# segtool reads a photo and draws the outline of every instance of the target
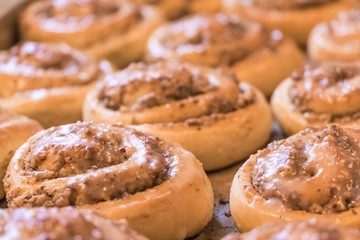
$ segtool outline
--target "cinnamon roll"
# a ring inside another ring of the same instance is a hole
[[[10,162],[4,182],[7,201],[10,208],[21,207],[57,207],[74,206],[81,209],[92,210],[111,219],[127,219],[130,226],[151,239],[183,239],[199,232],[212,218],[213,200],[213,192],[209,181],[200,163],[193,155],[176,144],[167,142],[155,137],[149,136],[130,128],[126,128],[118,124],[102,124],[79,122],[78,123],[49,128],[35,135],[19,148]]]
[[[274,1],[270,0],[223,0],[224,11],[229,14],[234,14],[247,17],[254,20],[262,23],[268,27],[274,29],[280,29],[285,34],[294,39],[301,45],[305,45],[309,34],[312,28],[318,23],[332,19],[337,15],[339,11],[350,9],[356,5],[356,0],[278,0]]]
[[[5,196],[3,184],[2,180],[5,176],[6,171],[8,164],[16,149],[22,144],[31,136],[42,129],[41,125],[37,122],[26,117],[18,115],[0,107],[0,199]]]
[[[130,125],[137,129],[159,137],[177,142],[190,151],[203,163],[205,170],[215,170],[229,165],[245,158],[262,146],[268,139],[271,127],[271,115],[269,107],[263,95],[255,88],[245,83],[238,83],[235,77],[222,71],[192,65],[184,63],[170,62],[160,62],[153,64],[136,63],[115,74],[109,75],[92,91],[88,95],[85,102],[83,116],[86,121],[105,122],[121,122],[126,125]]]
[[[309,220],[297,222],[284,222],[272,223],[261,226],[255,229],[248,233],[242,234],[229,234],[221,240],[285,240],[289,239],[296,240],[302,240],[306,239],[317,240],[355,240],[360,239],[360,231],[358,230],[343,227],[339,225],[321,222],[316,219],[309,219]]]
[[[112,71],[111,66],[105,61],[99,62],[64,44],[45,44],[30,42],[25,42],[6,51],[0,52],[0,80],[1,84],[0,97],[0,106],[8,108],[16,112],[30,117],[37,120],[45,127],[67,123],[74,122],[81,119],[82,106],[85,96],[89,90],[101,76]]]
[[[239,230],[247,231],[268,222],[288,221],[295,220],[299,221],[314,218],[327,222],[338,223],[345,226],[358,228],[360,224],[359,212],[360,192],[360,130],[343,128],[333,125],[322,128],[309,128],[283,140],[273,142],[264,149],[251,156],[235,175],[231,188],[230,199],[230,207],[232,216]]]
[[[338,64],[351,65],[356,64],[360,67],[360,7],[346,12],[341,12],[336,18],[329,21],[318,24],[311,32],[308,43],[308,52],[311,59],[320,62],[334,62]]]
[[[323,66],[315,69],[306,68],[301,71],[294,72],[290,78],[281,83],[274,93],[271,102],[272,109],[276,117],[286,134],[290,135],[295,133],[310,126],[322,126],[331,123],[353,128],[360,128],[360,74],[359,69],[328,66]]]
[[[122,0],[89,0],[85,1],[79,0],[55,0],[47,1],[43,0],[34,2],[28,6],[22,15],[21,20],[21,30],[23,38],[27,40],[42,42],[64,42],[85,52],[100,59],[107,58],[120,67],[126,66],[129,63],[140,59],[143,53],[148,38],[151,33],[162,21],[162,14],[156,9],[149,6],[136,4],[130,1]]]
[[[234,71],[239,79],[250,83],[258,88],[268,96],[270,96],[272,92],[280,81],[289,76],[292,71],[303,66],[304,59],[302,53],[293,41],[283,36],[281,32],[268,30],[262,24],[250,21],[239,17],[220,14],[214,15],[204,14],[184,18],[172,23],[167,24],[160,27],[153,33],[149,40],[147,48],[147,58],[151,60],[156,59],[178,59],[197,64],[206,65],[212,67],[226,67]]]
[[[28,239],[41,239],[56,240],[73,239],[102,240],[147,240],[147,238],[138,234],[127,226],[126,221],[114,221],[103,217],[90,211],[84,211],[69,207],[67,208],[31,208],[33,209],[20,208],[12,210],[0,210],[0,228],[1,226],[0,238],[5,239],[19,240]]]

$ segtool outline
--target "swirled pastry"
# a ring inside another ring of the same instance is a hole
[[[305,220],[311,218],[316,218],[320,220],[358,228],[360,224],[360,220],[358,216],[360,196],[360,130],[342,128],[333,125],[322,128],[309,128],[283,140],[273,142],[266,148],[251,156],[235,175],[231,188],[230,199],[230,207],[232,215],[237,227],[242,231],[247,231],[268,222],[299,220]]]
[[[37,122],[26,117],[18,115],[0,107],[0,198],[3,198],[5,196],[2,179],[4,178],[8,164],[16,149],[22,144],[31,136],[42,129],[41,125]]]
[[[316,219],[309,219],[309,220],[298,222],[284,222],[272,223],[261,226],[255,229],[248,233],[244,234],[230,234],[221,240],[289,240],[287,239],[296,240],[302,240],[306,239],[313,240],[355,240],[360,239],[360,231],[353,229],[346,228],[339,225],[332,224],[321,222]]]
[[[69,207],[67,208],[34,208],[30,209],[24,208],[20,208],[12,210],[0,210],[0,238],[5,239],[19,240],[30,239],[44,239],[53,240],[76,239],[99,240],[147,240],[147,238],[141,236],[127,226],[126,221],[116,221],[107,219],[91,211],[84,211]]]
[[[105,122],[121,122],[144,132],[177,142],[190,151],[203,163],[205,170],[212,170],[224,167],[245,158],[262,146],[268,139],[271,127],[271,114],[267,103],[263,95],[256,89],[245,83],[238,83],[233,76],[220,71],[183,63],[171,62],[161,62],[153,64],[140,63],[131,65],[127,68],[113,75],[109,75],[92,91],[88,95],[84,105],[84,119],[88,121]]]
[[[214,67],[220,66],[229,68],[234,71],[239,79],[250,83],[269,96],[280,81],[289,76],[292,71],[303,66],[303,56],[301,52],[293,41],[283,36],[281,32],[269,30],[259,23],[254,22],[241,18],[235,16],[231,17],[221,14],[215,15],[196,15],[178,20],[178,21],[161,26],[153,33],[149,40],[147,48],[147,54],[149,59],[180,59],[183,61]]]
[[[112,71],[111,66],[106,62],[99,62],[68,46],[63,44],[43,44],[31,42],[26,42],[7,51],[0,52],[0,105],[18,113],[25,115],[37,120],[45,127],[74,122],[81,119],[81,110],[85,96],[99,78],[105,74]]]
[[[276,89],[271,100],[271,105],[275,115],[286,134],[290,135],[295,133],[310,126],[323,126],[327,124],[332,123],[353,128],[360,128],[360,74],[359,69],[327,66],[323,66],[316,69],[305,68],[304,70],[295,72]]]
[[[152,7],[144,5],[139,5],[130,1],[122,0],[89,0],[85,1],[81,0],[55,0],[47,1],[43,0],[32,3],[28,6],[22,15],[21,20],[21,30],[23,39],[40,42],[65,42],[72,46],[82,50],[99,59],[107,58],[120,67],[125,66],[133,61],[139,60],[142,55],[144,49],[149,35],[162,21],[162,16],[159,11]]]
[[[4,182],[7,201],[10,208],[21,207],[55,207],[74,206],[82,209],[93,210],[111,219],[127,219],[130,226],[152,239],[182,239],[195,234],[203,228],[212,218],[213,194],[210,183],[200,163],[190,152],[186,151],[176,144],[170,143],[155,137],[145,135],[133,129],[117,125],[80,122],[73,124],[50,128],[35,135],[19,148],[10,162]]]
[[[236,14],[241,16],[245,16],[249,18],[262,23],[268,27],[274,29],[279,29],[289,36],[296,40],[300,45],[305,45],[309,34],[312,28],[318,23],[329,20],[335,17],[338,13],[340,11],[349,9],[355,5],[357,1],[351,0],[223,0],[224,11],[229,14]]]
[[[360,7],[346,12],[341,12],[336,18],[329,21],[318,24],[312,31],[308,43],[308,51],[311,59],[320,62],[335,62],[338,64],[345,64],[350,65],[355,64],[360,65]]]

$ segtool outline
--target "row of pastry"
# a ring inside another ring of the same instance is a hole
[[[83,209],[91,209],[110,219],[126,218],[132,228],[153,239],[182,239],[198,233],[212,217],[213,193],[202,166],[207,170],[215,170],[246,158],[267,142],[271,127],[271,109],[263,95],[269,96],[279,83],[290,75],[278,88],[272,98],[273,111],[288,135],[310,126],[321,126],[332,122],[346,127],[358,125],[359,74],[355,67],[354,46],[347,57],[332,42],[355,45],[360,16],[357,10],[341,13],[338,18],[314,30],[310,39],[316,39],[309,46],[310,56],[327,64],[317,68],[291,72],[304,64],[304,57],[294,41],[277,30],[270,30],[262,24],[236,15],[206,14],[189,16],[161,26],[160,15],[155,8],[122,1],[39,1],[32,4],[25,10],[22,20],[24,38],[30,40],[0,54],[1,72],[0,105],[40,121],[48,129],[35,134],[13,154],[24,140],[42,128],[33,122],[25,127],[19,127],[29,120],[4,110],[3,127],[3,173],[7,200],[10,208],[25,207],[60,207],[73,206]],[[325,214],[325,218],[345,212],[346,217],[335,218],[335,222],[341,222],[348,226],[357,227],[350,215],[356,210],[358,182],[357,169],[351,166],[355,160],[359,143],[356,130],[345,130],[334,126],[322,129],[308,130],[281,142],[275,142],[249,159],[234,178],[231,204],[232,214],[239,229],[247,231],[263,223],[277,219],[293,220],[281,210],[303,211],[312,213],[299,220]],[[351,1],[323,1],[276,5],[251,1],[250,6],[241,6],[242,10],[268,11],[273,7],[278,12],[329,9],[335,12],[352,6]],[[22,211],[45,215],[46,209],[18,209]],[[130,65],[115,73],[113,64],[99,59],[105,58],[120,66]],[[202,164],[191,154],[178,145],[161,139],[174,141],[191,151]],[[133,63],[145,52],[147,62]],[[279,215],[264,211],[268,204]],[[330,43],[316,42],[332,39],[323,35],[335,37]],[[150,1],[161,6],[169,1]],[[118,121],[142,132],[123,127]],[[326,164],[321,161],[327,157],[333,160]],[[307,188],[313,189],[314,193],[302,193]],[[93,235],[93,239],[101,239],[101,229],[99,235]],[[49,212],[66,211],[50,208]],[[83,118],[86,122],[72,123]],[[66,41],[70,46],[57,42]],[[300,184],[310,181],[312,185]],[[289,175],[291,186],[287,186]]]

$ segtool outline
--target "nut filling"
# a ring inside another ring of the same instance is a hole
[[[12,83],[12,88],[13,93],[18,92],[46,88],[62,87],[87,84],[96,80],[101,73],[99,64],[94,60],[79,52],[63,44],[57,45],[34,43],[36,42],[28,42],[14,47],[7,51],[0,52],[0,73],[2,77],[9,79]]]
[[[234,76],[207,69],[186,64],[179,64],[175,62],[161,62],[150,65],[142,63],[132,64],[127,68],[116,74],[107,76],[105,80],[98,84],[97,93],[98,101],[106,108],[112,111],[119,111],[124,113],[137,112],[141,112],[158,107],[170,106],[170,104],[175,104],[185,113],[176,119],[163,119],[159,120],[155,119],[153,122],[165,123],[169,122],[196,121],[195,119],[203,117],[219,117],[219,115],[235,111],[240,108],[244,108],[255,101],[255,94],[248,85],[237,82]],[[131,123],[136,124],[147,123],[146,121],[142,122],[133,118]],[[168,116],[160,116],[165,118]]]
[[[301,72],[295,72],[292,76],[292,85],[289,90],[289,97],[293,105],[295,111],[300,112],[309,122],[322,122],[329,123],[333,122],[344,123],[360,118],[360,76],[359,71],[351,68],[341,68],[325,67],[312,70],[306,69]]]
[[[170,147],[158,138],[146,136],[134,130],[117,125],[86,123],[77,123],[48,129],[36,135],[30,139],[28,152],[17,164],[21,176],[27,183],[21,187],[13,186],[5,179],[5,184],[8,191],[7,199],[10,207],[23,206],[32,207],[37,206],[56,207],[90,204],[121,198],[129,194],[134,194],[155,186],[170,178],[177,171],[173,164],[177,160],[176,156],[172,155]]]
[[[266,199],[273,204],[280,204],[285,207],[294,210],[302,210],[317,214],[342,212],[357,206],[360,196],[360,131],[348,129],[344,130],[336,126],[329,126],[321,130],[319,129],[308,129],[287,139],[274,142],[256,155],[256,162],[251,173],[252,184],[256,191]]]
[[[288,10],[299,9],[304,9],[312,7],[316,7],[333,2],[337,1],[339,0],[274,0],[240,0],[240,1],[243,5],[251,7],[254,6],[261,8],[268,9]]]
[[[234,16],[230,17],[222,14],[212,15],[204,15],[206,14],[185,18],[174,23],[166,28],[166,33],[160,36],[159,44],[165,47],[158,52],[167,58],[167,55],[173,55],[185,61],[201,64],[205,64],[212,67],[224,65],[232,65],[252,54],[259,49],[268,48],[272,51],[276,50],[283,38],[282,34],[278,31],[267,31],[261,24],[243,19]]]

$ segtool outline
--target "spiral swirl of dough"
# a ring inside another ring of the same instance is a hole
[[[241,0],[238,2],[240,2],[245,6],[249,6],[247,7],[253,6],[266,9],[286,10],[295,9],[301,9],[316,6],[336,1],[338,0],[274,0]]]
[[[346,12],[342,12],[338,14],[337,18],[317,25],[313,30],[310,36],[308,43],[309,48],[308,49],[310,56],[313,60],[323,62],[336,62],[351,65],[360,63],[360,8],[355,8]]]

